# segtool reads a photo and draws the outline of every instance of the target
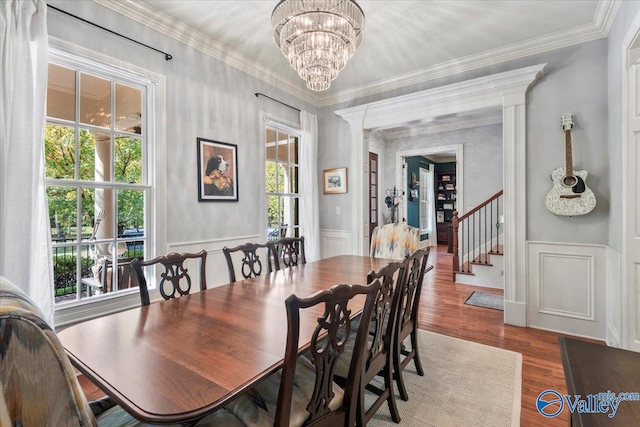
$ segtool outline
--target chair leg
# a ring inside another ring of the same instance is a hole
[[[358,394],[358,400],[356,414],[356,427],[366,427],[366,423],[365,412],[366,410],[364,400],[364,391],[361,385]]]
[[[414,352],[414,363],[416,367],[417,372],[419,376],[424,376],[424,371],[422,367],[419,353],[418,340],[417,332],[417,328],[413,328],[411,335],[411,342],[412,348]]]
[[[398,342],[394,349],[395,354],[393,356],[393,375],[396,381],[398,388],[399,393],[402,400],[407,401],[408,399],[408,394],[405,387],[402,375],[401,356],[401,351],[400,349],[402,342]]]
[[[392,367],[388,363],[384,370],[384,376],[385,386],[388,391],[389,395],[387,399],[388,404],[390,413],[392,420],[396,423],[400,423],[401,419],[399,412],[396,405],[395,396],[393,388],[393,372]]]

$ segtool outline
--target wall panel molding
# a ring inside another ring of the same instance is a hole
[[[321,257],[322,259],[334,256],[353,254],[352,235],[351,230],[340,230],[320,229],[321,249]]]
[[[541,329],[604,340],[607,327],[606,323],[607,311],[606,295],[608,273],[607,248],[602,245],[593,245],[545,242],[527,242],[528,282],[528,299],[527,312],[528,326]]]

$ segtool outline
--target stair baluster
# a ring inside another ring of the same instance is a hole
[[[464,215],[460,216],[457,211],[453,212],[452,224],[453,232],[453,272],[471,274],[471,263],[490,265],[488,254],[501,254],[499,238],[500,226],[500,198],[503,194],[502,190],[497,193]],[[494,223],[494,213],[496,230],[495,245],[493,233]]]

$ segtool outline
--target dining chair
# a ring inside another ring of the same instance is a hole
[[[288,329],[283,368],[224,407],[247,425],[276,427],[295,426],[355,426],[358,391],[371,314],[382,285],[377,279],[369,285],[338,285],[305,298],[292,295],[285,300]],[[308,310],[316,322],[310,345],[310,359],[298,355],[301,320],[301,310]],[[353,357],[349,358],[349,372],[344,390],[334,383],[335,367],[341,359],[349,357],[345,352],[346,344],[353,340],[354,344]],[[350,315],[355,309],[353,301],[358,294],[366,297],[362,312],[363,318],[357,331],[352,331]],[[323,313],[319,317],[314,313]]]
[[[140,427],[148,425],[138,421],[108,397],[96,401],[88,402],[66,352],[54,330],[44,320],[41,312],[22,290],[0,275],[0,351],[0,425],[30,427],[50,426],[67,427],[99,426],[104,427]],[[193,425],[199,427],[244,426],[241,422],[225,409],[207,416]]]
[[[263,261],[266,266],[266,272],[269,273],[280,269],[275,245],[269,241],[263,244],[257,243],[247,243],[231,248],[223,247],[223,251],[227,265],[230,283],[236,282],[236,277],[232,254],[242,252],[243,256],[241,260],[240,270],[242,276],[246,279],[258,276],[262,274],[264,268]]]
[[[382,287],[375,302],[370,321],[368,341],[363,363],[363,369],[359,391],[356,421],[357,426],[365,426],[386,401],[393,421],[399,423],[401,419],[396,404],[393,388],[393,347],[398,315],[399,296],[402,292],[401,287],[405,285],[405,278],[407,263],[406,261],[389,263],[377,272],[371,271],[367,276],[367,283],[372,283],[377,280],[381,281]],[[342,362],[335,367],[339,385],[343,383],[349,366]],[[366,391],[374,393],[377,397],[372,403],[365,404]],[[383,385],[375,385],[371,382],[376,376],[382,376]],[[360,322],[362,316],[358,316],[352,323],[352,328]],[[349,355],[353,349],[349,343],[346,350]]]
[[[304,236],[298,237],[285,237],[274,242],[277,251],[279,262],[281,262],[284,267],[290,267],[305,264],[306,260],[304,242]]]
[[[370,255],[371,257],[401,260],[406,256],[411,254],[418,249],[420,238],[420,229],[407,225],[406,221],[401,223],[392,223],[381,226],[375,227],[371,234]]]
[[[418,312],[421,294],[430,248],[426,247],[418,250],[406,258],[407,266],[407,271],[405,275],[405,283],[399,296],[397,325],[393,347],[394,351],[393,359],[394,369],[394,374],[401,399],[408,400],[408,395],[403,379],[402,372],[410,361],[414,362],[418,375],[424,376],[424,372],[421,364],[418,343]],[[410,336],[411,351],[406,349],[404,342]]]
[[[166,300],[189,294],[191,290],[192,281],[188,270],[185,266],[185,261],[192,259],[200,260],[199,272],[200,288],[201,292],[206,289],[206,261],[207,253],[204,249],[197,253],[171,253],[165,256],[160,256],[147,261],[136,259],[132,260],[131,264],[136,274],[140,292],[142,306],[149,305],[150,301],[147,281],[144,272],[144,267],[161,265],[165,270],[159,274],[160,279],[158,286],[161,296]]]

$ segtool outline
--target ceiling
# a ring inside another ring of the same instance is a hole
[[[382,92],[481,67],[591,40],[606,37],[619,6],[620,1],[544,0],[461,0],[439,1],[424,0],[404,1],[358,0],[366,18],[364,42],[328,90],[323,92],[310,91],[277,48],[272,37],[270,15],[278,0],[138,0],[94,0],[94,1],[199,49],[229,64],[317,106],[324,106]],[[180,52],[170,52],[176,61],[180,61]]]

